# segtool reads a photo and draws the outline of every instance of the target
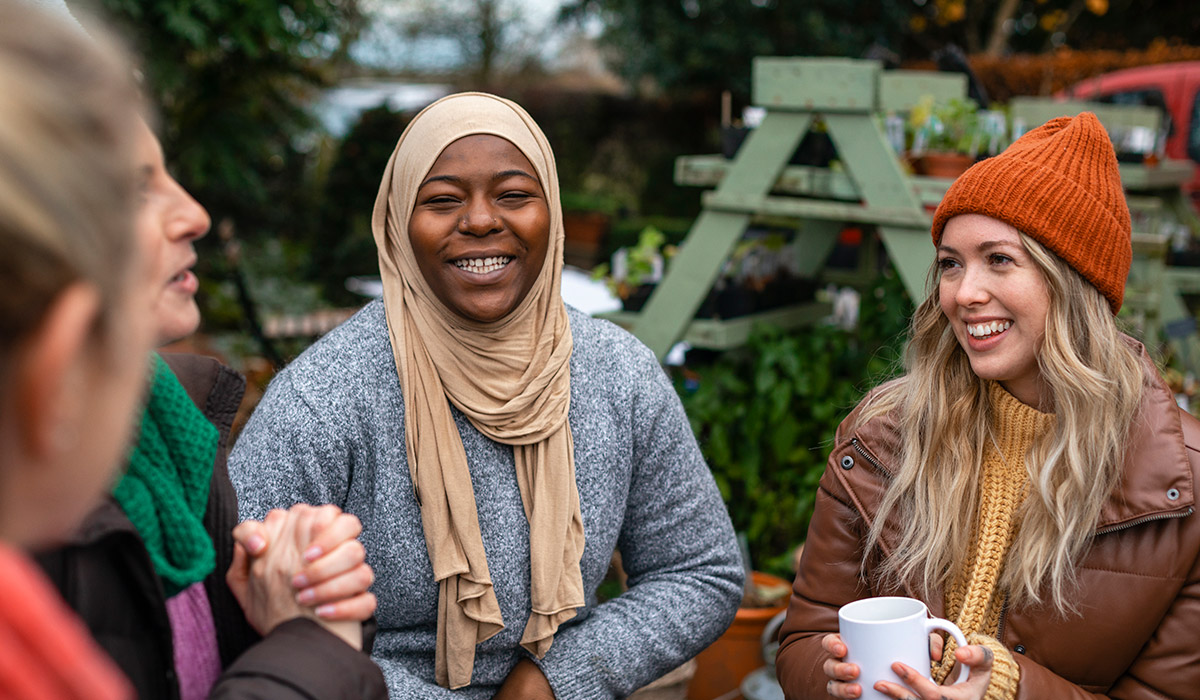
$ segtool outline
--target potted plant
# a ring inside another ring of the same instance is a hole
[[[927,98],[920,101],[910,114],[909,125],[913,132],[910,154],[915,172],[920,174],[954,179],[974,163],[983,141],[977,104],[970,99],[954,98],[942,103],[933,103],[932,99]]]
[[[666,245],[666,237],[660,230],[652,226],[647,226],[641,231],[636,245],[620,249],[614,253],[611,265],[605,262],[592,270],[592,278],[604,280],[609,290],[621,300],[624,311],[640,311],[657,283],[661,279],[666,262],[675,252],[675,246]]]
[[[612,217],[618,207],[613,199],[600,194],[565,189],[560,196],[563,212],[563,223],[565,239],[564,252],[567,263],[587,268],[593,264],[602,247],[604,239],[608,232]]]

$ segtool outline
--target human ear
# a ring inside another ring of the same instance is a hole
[[[22,451],[36,464],[73,448],[87,417],[84,410],[95,348],[89,341],[100,309],[100,295],[93,285],[77,281],[64,289],[51,304],[41,323],[27,340],[16,358],[13,376],[14,418],[17,424],[16,438]]]

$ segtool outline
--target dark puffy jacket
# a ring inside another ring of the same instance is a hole
[[[357,651],[311,620],[291,620],[261,639],[250,627],[224,579],[233,555],[232,529],[238,522],[236,497],[226,467],[227,439],[244,390],[244,379],[233,370],[209,358],[192,355],[162,355],[199,408],[218,429],[220,438],[204,521],[216,548],[216,567],[204,582],[214,617],[223,672],[211,694],[212,698],[287,698],[326,699],[387,698],[382,674],[366,653]],[[90,514],[71,543],[61,549],[39,555],[38,560],[70,606],[78,613],[102,648],[108,652],[131,680],[141,699],[175,699],[180,696],[174,665],[172,636],[162,587],[137,531],[111,496]]]

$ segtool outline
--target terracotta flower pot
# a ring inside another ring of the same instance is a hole
[[[610,217],[602,212],[578,211],[565,211],[563,215],[564,235],[564,255],[568,264],[588,270],[595,265],[604,240],[609,229]]]
[[[948,152],[927,152],[915,159],[913,164],[914,168],[918,173],[928,176],[955,179],[975,163],[975,158],[965,154]]]
[[[762,608],[740,608],[730,628],[718,639],[696,657],[697,668],[688,690],[688,700],[711,700],[737,688],[748,674],[766,664],[763,657],[762,634],[768,622],[787,607],[786,600],[778,606]],[[752,573],[754,584],[762,586],[788,586],[788,581],[775,576],[756,571]]]

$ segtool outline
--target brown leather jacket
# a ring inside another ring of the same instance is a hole
[[[1081,614],[1064,618],[1047,609],[1005,608],[998,636],[1020,665],[1019,700],[1109,697],[1133,700],[1200,700],[1200,515],[1196,515],[1194,486],[1200,471],[1200,422],[1178,409],[1168,388],[1160,382],[1147,392],[1139,425],[1133,430],[1123,481],[1104,506],[1092,546],[1078,567],[1079,587],[1073,598]],[[808,538],[797,575],[777,659],[778,677],[788,699],[827,698],[820,637],[838,630],[837,608],[859,598],[882,595],[915,595],[909,590],[884,589],[860,571],[863,542],[897,460],[898,437],[892,417],[875,418],[851,432],[858,409],[842,423],[820,485]],[[886,526],[881,546],[867,557],[867,571],[893,548],[898,529]],[[934,616],[944,616],[943,594],[940,590],[925,600]]]

